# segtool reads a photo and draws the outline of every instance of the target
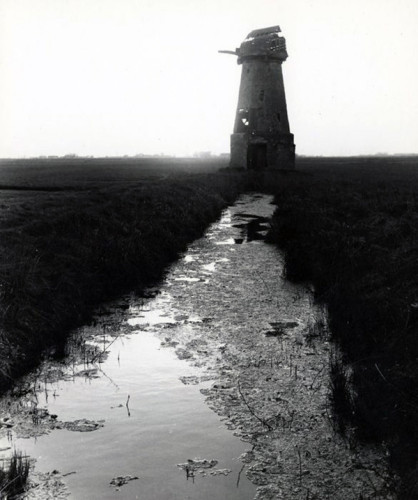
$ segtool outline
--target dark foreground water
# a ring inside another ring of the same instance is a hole
[[[310,289],[290,284],[282,278],[283,260],[276,248],[262,241],[274,208],[268,196],[245,195],[209,228],[205,236],[192,244],[183,258],[173,265],[158,290],[150,290],[147,300],[130,295],[98,312],[96,324],[74,332],[66,363],[49,362],[21,383],[19,397],[5,397],[1,402],[0,453],[6,460],[15,447],[34,459],[28,498],[125,499],[138,498],[146,500],[219,499],[314,499],[392,498],[387,490],[388,477],[384,449],[370,449],[340,437],[335,430],[329,403],[328,371],[331,347],[327,340],[325,315],[314,306]]]

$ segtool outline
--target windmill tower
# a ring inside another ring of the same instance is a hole
[[[282,69],[282,64],[288,56],[286,49],[285,39],[279,35],[280,31],[279,25],[267,28],[252,31],[236,51],[218,51],[238,56],[237,64],[242,64],[242,71],[238,103],[233,133],[231,137],[231,166],[260,170],[267,169],[292,169],[295,165],[295,145],[289,127]]]

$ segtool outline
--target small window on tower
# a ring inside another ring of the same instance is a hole
[[[277,113],[277,118],[280,123],[281,121],[281,113],[279,113],[281,112]]]
[[[239,116],[242,123],[245,127],[248,127],[249,125],[249,111],[246,109],[240,109],[239,112]]]
[[[260,90],[259,95],[259,99],[262,103],[264,100],[264,96],[265,92],[263,88],[262,90]]]

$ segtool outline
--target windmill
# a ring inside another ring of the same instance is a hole
[[[290,132],[286,102],[282,69],[282,64],[287,58],[286,42],[284,38],[279,35],[281,31],[279,25],[252,31],[235,51],[227,50],[220,50],[221,53],[237,56],[237,63],[242,65],[242,70],[238,102],[233,133],[231,137],[231,167],[241,167],[258,170],[269,169],[293,169],[295,164],[295,148],[293,136]]]

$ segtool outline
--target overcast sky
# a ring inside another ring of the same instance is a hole
[[[418,0],[0,0],[0,157],[77,154],[82,155],[132,155],[140,153],[191,154],[196,151],[228,152],[237,100],[241,69],[234,56],[217,54],[218,49],[235,49],[253,29],[279,24],[287,41],[289,57],[283,66],[290,124],[299,154],[334,155],[418,152]]]

